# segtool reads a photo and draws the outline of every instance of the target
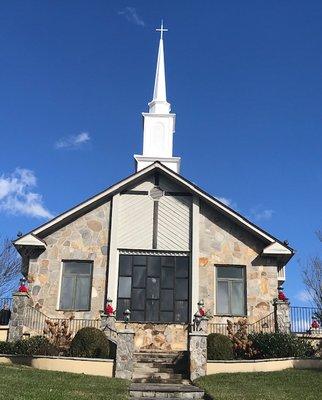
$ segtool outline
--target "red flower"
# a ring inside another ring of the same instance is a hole
[[[199,312],[202,317],[205,316],[205,309],[204,308],[200,308],[199,311]]]
[[[18,290],[19,292],[26,293],[28,292],[28,288],[24,285],[21,285]]]
[[[282,301],[285,301],[286,300],[286,296],[285,295],[281,290],[278,294],[278,299]]]
[[[313,320],[311,326],[313,329],[318,329],[320,326],[318,322],[319,321]]]
[[[108,316],[109,314],[109,316],[114,314],[114,310],[112,306],[109,304],[108,304],[105,309],[105,312]]]

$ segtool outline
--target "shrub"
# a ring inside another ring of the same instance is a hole
[[[207,336],[207,344],[208,360],[224,360],[233,359],[233,345],[231,341],[227,336],[221,334],[213,333]]]
[[[250,335],[249,335],[252,342],[253,347],[257,352],[256,358],[272,358],[295,357],[310,357],[314,355],[315,351],[311,344],[307,341],[303,339],[296,337],[295,335],[283,333],[255,333]]]
[[[248,335],[247,330],[248,324],[246,318],[242,318],[234,323],[227,319],[227,324],[228,338],[232,341],[233,345],[233,351],[235,358],[239,359],[252,358],[256,356],[256,349],[252,345],[252,341]]]
[[[101,358],[108,358],[110,351],[109,341],[104,332],[96,328],[92,327],[85,327],[78,331],[71,343],[70,350],[70,355],[78,357]]]
[[[13,344],[11,342],[7,342],[1,341],[0,344],[0,354],[13,354]]]
[[[28,339],[24,339],[16,341],[12,346],[13,350],[13,354],[24,355],[40,355],[55,356],[59,355],[59,349],[49,341],[46,337],[42,336],[35,336]]]

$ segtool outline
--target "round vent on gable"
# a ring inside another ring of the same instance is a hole
[[[149,194],[152,199],[156,201],[160,200],[160,199],[164,194],[163,189],[162,191],[159,187],[155,186],[150,190],[150,192]]]

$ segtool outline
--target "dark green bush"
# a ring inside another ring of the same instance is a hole
[[[248,335],[253,343],[252,346],[258,352],[255,358],[272,358],[295,357],[310,357],[314,355],[315,351],[311,344],[307,341],[296,336],[291,334],[281,333],[256,333]]]
[[[85,327],[78,331],[71,343],[69,355],[77,357],[102,358],[109,358],[110,352],[109,340],[104,333],[100,330],[96,328],[92,327]]]
[[[7,342],[1,341],[0,344],[0,354],[13,354],[13,346],[11,342]]]
[[[24,339],[14,342],[12,346],[13,348],[13,354],[24,355],[40,355],[55,356],[59,355],[59,349],[49,341],[46,337],[42,336],[35,336],[28,339]]]
[[[209,360],[226,360],[233,359],[233,345],[231,341],[227,336],[217,333],[213,333],[207,336],[207,351]]]

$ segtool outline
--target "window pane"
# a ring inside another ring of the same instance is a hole
[[[228,286],[228,282],[218,281],[217,284],[217,314],[229,314],[229,305]]]
[[[176,301],[175,308],[175,322],[187,322],[188,318],[188,302],[186,301]]]
[[[178,277],[187,278],[189,273],[189,258],[187,257],[176,257],[176,277]]]
[[[243,277],[243,267],[236,267],[227,266],[223,267],[217,267],[217,278],[229,278],[242,279]]]
[[[176,279],[175,288],[175,296],[176,300],[187,300],[188,298],[188,290],[189,292],[188,285],[188,279]]]
[[[169,267],[171,268],[166,267],[162,267],[161,274],[161,287],[164,288],[170,288],[170,289],[174,287],[174,267]]]
[[[175,257],[167,256],[162,256],[161,259],[162,266],[165,266],[174,267],[175,263]]]
[[[244,286],[243,282],[232,282],[231,285],[231,306],[232,310],[231,310],[233,315],[244,315],[245,312],[244,307]]]
[[[119,277],[119,278],[118,297],[123,298],[130,298],[131,296],[131,284],[132,278],[130,277]]]
[[[126,309],[130,309],[131,307],[130,299],[118,299],[117,310],[116,309],[117,319],[119,320],[123,320],[124,318],[123,313]]]
[[[146,281],[146,267],[139,266],[135,266],[133,269],[133,287],[141,287],[139,288],[145,287]]]
[[[68,277],[64,276],[62,279],[61,289],[60,298],[60,309],[65,310],[69,310],[73,309],[73,296],[75,280],[77,278],[73,277]]]
[[[145,289],[133,289],[132,292],[132,310],[144,310],[145,308]]]
[[[76,282],[76,293],[75,306],[75,310],[89,310],[90,308],[90,297],[91,281],[89,276],[78,276]]]
[[[155,322],[159,321],[159,301],[157,300],[147,300],[146,305],[146,320],[149,321]]]
[[[92,263],[86,262],[79,262],[67,261],[69,262],[64,262],[63,273],[65,275],[88,274],[91,275],[91,269]]]
[[[132,274],[132,256],[124,255],[120,255],[119,264],[119,275],[127,276],[131,276]]]
[[[161,290],[161,310],[164,311],[172,311],[174,306],[174,303],[173,290],[169,289],[171,290]]]
[[[157,277],[161,276],[160,275],[161,265],[161,257],[155,256],[150,256],[152,257],[148,257],[148,276]]]
[[[152,299],[159,299],[160,289],[160,278],[147,278],[147,298]]]
[[[172,312],[166,311],[161,311],[160,314],[160,321],[163,322],[173,322],[173,312],[171,311]]]
[[[145,312],[143,311],[133,310],[131,313],[131,321],[136,322],[136,321],[139,322],[143,322],[145,319],[145,314],[144,316]]]
[[[134,265],[136,265],[145,266],[146,264],[146,258],[148,257],[144,256],[133,256],[133,261]]]

